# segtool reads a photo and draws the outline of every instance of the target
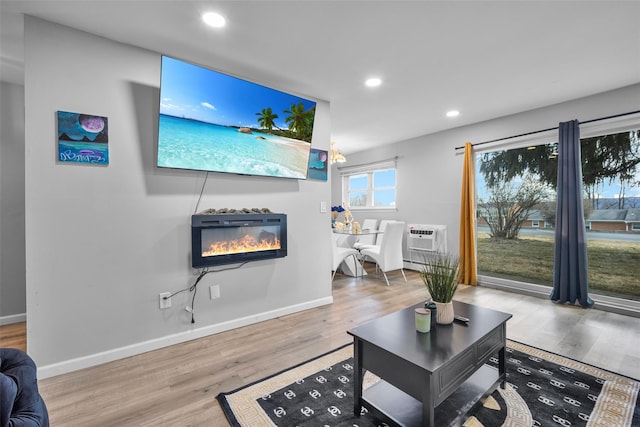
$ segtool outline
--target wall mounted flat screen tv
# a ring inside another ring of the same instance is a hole
[[[264,176],[306,179],[315,115],[315,102],[202,67],[172,58],[163,55],[161,73],[157,166],[161,167]]]

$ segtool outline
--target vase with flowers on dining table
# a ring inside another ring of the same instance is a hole
[[[341,213],[345,211],[345,209],[340,205],[336,205],[338,206],[332,206],[331,209],[331,220],[332,228],[336,228],[336,224],[339,217]]]

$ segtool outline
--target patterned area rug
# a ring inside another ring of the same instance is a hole
[[[464,427],[494,427],[498,426],[611,427],[640,426],[640,404],[638,397],[640,382],[599,368],[513,341],[507,341],[507,388],[499,388],[464,423]],[[360,417],[353,415],[353,360],[352,345],[348,344],[338,349],[242,388],[216,396],[229,422],[233,427],[282,426],[328,426],[379,427],[388,425],[374,417],[364,409]],[[365,389],[379,380],[368,372],[365,376]],[[488,364],[497,365],[496,356]]]

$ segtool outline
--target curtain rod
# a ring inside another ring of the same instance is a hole
[[[527,136],[539,133],[547,132],[553,130],[559,129],[559,126],[549,128],[507,137],[495,139],[474,144],[472,144],[473,147],[491,143],[519,137]],[[605,120],[640,113],[640,110],[633,111],[594,119],[579,122],[579,124],[585,124]],[[456,150],[464,149],[464,146],[455,147],[455,151]]]

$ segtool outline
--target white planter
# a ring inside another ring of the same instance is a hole
[[[445,303],[435,302],[437,309],[437,315],[436,320],[437,324],[443,324],[443,325],[452,323],[454,319],[454,310],[452,302]]]

